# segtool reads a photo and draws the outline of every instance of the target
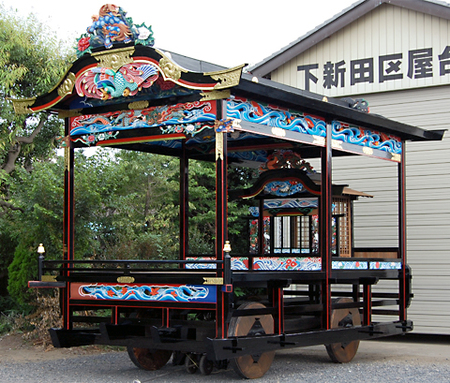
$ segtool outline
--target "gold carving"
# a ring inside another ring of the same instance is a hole
[[[64,149],[65,168],[65,171],[69,171],[70,169],[70,153],[71,153],[69,145],[68,147],[67,145]]]
[[[166,57],[165,56],[160,59],[159,63],[160,67],[163,72],[165,77],[175,81],[178,81],[181,77],[181,72],[187,72],[184,70],[176,64]]]
[[[72,110],[62,110],[58,112],[58,117],[62,119],[67,118],[81,116],[82,114],[82,109],[74,109]]]
[[[44,282],[55,282],[57,281],[57,277],[53,275],[42,275],[41,277],[41,281]]]
[[[131,283],[135,282],[135,278],[130,276],[121,276],[117,278],[117,282],[120,283]]]
[[[128,104],[128,108],[131,110],[140,110],[145,109],[149,107],[149,102],[147,101],[138,101]]]
[[[200,93],[202,95],[202,99],[201,97],[200,101],[207,101],[221,99],[225,99],[229,97],[230,97],[230,91],[228,90],[221,91],[219,90],[211,90],[213,91],[209,91]]]
[[[26,114],[33,113],[33,112],[30,108],[34,103],[36,99],[32,98],[33,99],[23,99],[19,100],[11,99],[13,103],[14,110],[16,114]]]
[[[129,64],[133,62],[133,59],[130,57],[134,54],[135,48],[131,47],[127,48],[118,49],[111,51],[92,54],[93,57],[99,61],[98,67],[112,68],[114,71],[118,71],[123,65]]]
[[[342,141],[336,140],[333,139],[332,142],[332,147],[336,149],[341,149],[342,151]]]
[[[363,147],[363,153],[367,155],[373,155],[373,149],[368,147]]]
[[[325,146],[325,137],[324,137],[313,135],[314,140],[313,143],[315,145]]]
[[[223,285],[223,278],[215,277],[203,277],[204,280],[203,284],[206,285]]]
[[[219,81],[214,87],[214,89],[223,89],[232,87],[238,85],[240,81],[242,70],[245,65],[242,65],[237,67],[221,71],[205,73],[205,75],[211,76],[214,80]]]
[[[285,137],[286,133],[286,131],[284,129],[276,127],[273,127],[272,130],[272,134],[279,137]]]
[[[63,98],[68,95],[72,94],[73,89],[75,85],[75,83],[76,77],[74,73],[70,72],[67,77],[61,85],[59,86],[58,91],[58,95],[62,98]]]
[[[392,160],[400,163],[401,161],[401,155],[396,153],[391,153],[392,156],[391,159]]]
[[[225,133],[221,132],[216,132],[216,161],[220,159],[223,160],[224,158],[223,146],[224,142],[223,135]]]
[[[63,148],[70,147],[70,137],[68,136],[63,136],[65,137],[59,136],[55,138],[57,148]]]

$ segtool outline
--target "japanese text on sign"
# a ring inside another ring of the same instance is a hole
[[[375,82],[383,83],[396,80],[401,80],[406,77],[413,80],[432,77],[435,75],[444,76],[450,73],[450,46],[446,46],[438,56],[439,64],[437,68],[433,68],[433,48],[428,48],[409,50],[407,54],[399,53],[384,55],[380,55],[377,59],[372,57],[347,61],[343,60],[336,62],[327,61],[321,69],[318,63],[306,65],[299,65],[296,70],[304,73],[305,90],[310,90],[311,82],[316,84],[320,81],[318,76],[322,75],[322,85],[324,89],[343,88],[348,85],[352,86],[361,83],[367,83],[371,84]]]

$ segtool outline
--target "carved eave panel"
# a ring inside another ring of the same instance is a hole
[[[67,117],[115,110],[142,109],[142,105],[160,105],[166,103],[168,99],[174,100],[201,101],[207,100],[224,99],[230,96],[230,89],[239,85],[244,65],[229,69],[205,73],[189,71],[179,65],[163,52],[153,48],[138,45],[87,54],[75,61],[57,85],[47,94],[32,99],[22,100],[12,100],[16,114],[28,114],[46,110],[58,112],[61,117]]]

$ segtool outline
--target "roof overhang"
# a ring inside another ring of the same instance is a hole
[[[405,140],[412,140],[416,141],[425,140],[441,140],[445,130],[430,131],[385,118],[379,115],[367,113],[348,107],[348,103],[335,99],[326,97],[269,80],[263,79],[259,79],[247,74],[243,74],[242,79],[239,84],[232,90],[232,94],[244,95],[246,97],[270,103],[277,103],[281,105],[295,109],[301,107],[301,111],[322,117],[330,122],[333,120],[339,120],[366,128],[375,129],[390,134],[394,134]]]

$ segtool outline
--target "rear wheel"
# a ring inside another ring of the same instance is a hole
[[[167,350],[153,350],[145,348],[136,348],[129,346],[127,348],[128,354],[132,362],[138,367],[142,369],[152,371],[157,370],[163,367],[169,360],[173,351]]]
[[[355,356],[359,346],[360,340],[354,340],[354,341],[335,343],[326,345],[327,352],[332,361],[338,363],[346,363],[351,361]],[[331,318],[331,328],[353,327],[361,325],[361,317],[358,308],[345,308],[343,309],[336,309],[332,311]],[[340,298],[334,303],[352,303],[354,300],[347,298]]]
[[[228,337],[239,336],[255,336],[273,334],[274,330],[274,321],[272,315],[268,314],[262,315],[254,315],[237,317],[233,317],[230,322],[228,332]],[[267,372],[271,365],[275,355],[275,351],[271,351],[248,355],[241,356],[230,360],[230,364],[233,369],[239,376],[250,379],[262,377]],[[263,304],[256,302],[248,302],[241,305],[237,310],[257,309],[266,308]]]

